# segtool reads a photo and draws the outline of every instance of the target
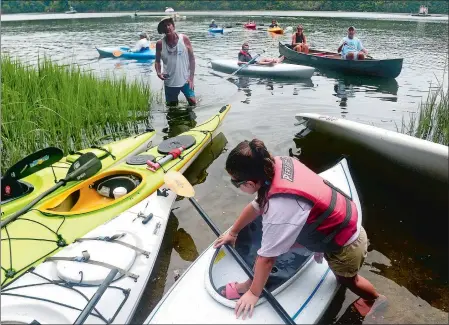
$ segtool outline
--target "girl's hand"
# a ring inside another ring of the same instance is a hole
[[[237,236],[232,235],[228,232],[229,233],[223,234],[217,239],[217,240],[214,245],[214,248],[218,248],[226,244],[230,244],[230,245],[234,246],[237,238]]]
[[[256,296],[250,291],[252,290],[248,290],[237,302],[235,308],[235,313],[237,320],[240,316],[241,313],[242,315],[242,319],[245,320],[247,315],[251,318],[253,314],[255,304],[256,304],[259,299],[260,298]]]

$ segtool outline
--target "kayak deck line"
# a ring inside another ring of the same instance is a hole
[[[307,306],[308,304],[312,299],[315,294],[321,286],[330,270],[330,268],[328,268],[325,272],[315,288],[303,304],[299,309],[292,317],[293,320],[295,320]]]

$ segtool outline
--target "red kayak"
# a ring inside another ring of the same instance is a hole
[[[254,23],[246,23],[248,24],[244,24],[244,28],[254,30],[256,29],[256,24]]]

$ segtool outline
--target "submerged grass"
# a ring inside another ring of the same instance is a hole
[[[437,143],[449,146],[449,98],[448,91],[442,82],[438,82],[437,88],[430,86],[426,101],[420,104],[418,113],[412,113],[407,124],[403,118],[402,123],[401,132],[406,134]]]
[[[76,65],[64,66],[58,65],[46,58],[40,58],[36,66],[30,66],[8,56],[1,55],[2,109],[1,139],[2,143],[1,161],[2,173],[10,166],[28,154],[47,146],[55,146],[61,148],[66,154],[71,150],[78,150],[103,141],[107,138],[117,139],[138,132],[138,126],[148,122],[148,118],[151,100],[151,93],[149,87],[138,81],[129,82],[124,78],[108,78],[100,80],[91,72],[84,72]]]

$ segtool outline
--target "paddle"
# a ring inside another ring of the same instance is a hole
[[[97,173],[102,167],[101,162],[97,156],[93,152],[89,152],[80,156],[76,161],[72,163],[65,178],[59,181],[52,187],[46,191],[42,193],[27,205],[7,218],[1,222],[1,227],[5,226],[12,221],[16,219],[21,215],[25,213],[44,197],[51,193],[60,187],[65,185],[67,182],[84,180],[91,177]]]
[[[245,67],[246,67],[256,59],[267,50],[263,50],[262,53],[258,54],[248,62],[243,65],[238,69],[230,75],[230,77],[234,76],[237,73]]]
[[[9,168],[3,176],[4,179],[10,178],[13,179],[18,180],[35,173],[40,170],[41,170],[50,166],[56,162],[62,159],[63,153],[61,149],[54,147],[47,147],[31,154],[27,156]]]
[[[193,197],[195,192],[192,186],[182,174],[176,171],[168,171],[163,178],[168,188],[180,196],[187,197],[192,204],[217,237],[221,235],[220,231],[210,218]],[[271,293],[264,288],[262,294],[271,305],[286,324],[295,324],[295,323],[285,310],[274,297]],[[251,268],[232,246],[225,245],[231,254],[249,277],[253,280],[254,276]]]

